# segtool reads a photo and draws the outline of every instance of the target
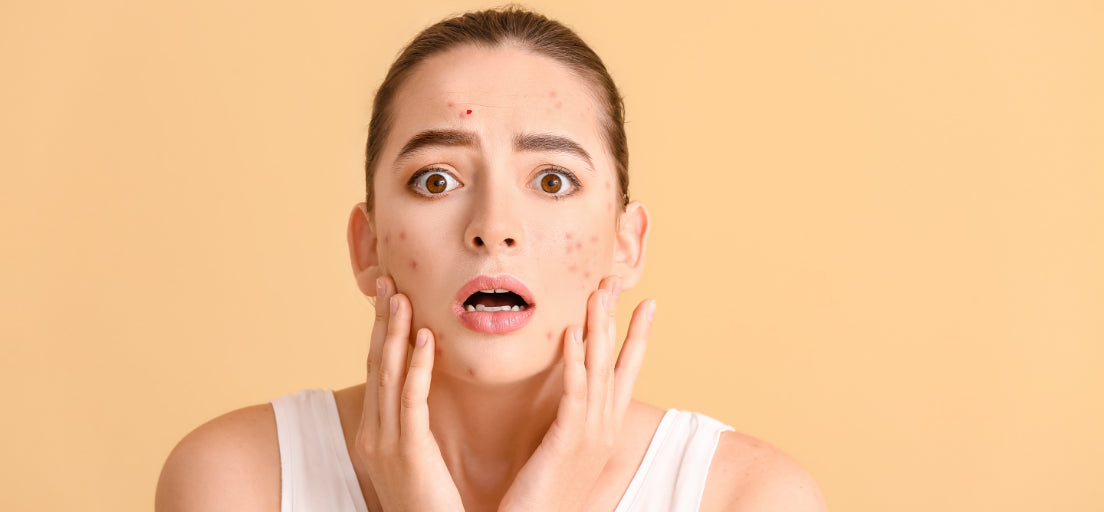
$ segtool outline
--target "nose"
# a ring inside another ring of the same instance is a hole
[[[465,234],[465,245],[471,250],[492,253],[509,253],[519,249],[523,240],[523,229],[518,206],[507,190],[495,190],[491,187],[487,187],[472,204],[470,219]]]

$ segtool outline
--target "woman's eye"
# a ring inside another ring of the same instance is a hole
[[[415,173],[408,184],[417,192],[423,195],[428,196],[440,195],[455,189],[461,186],[458,180],[449,173],[439,169],[426,169]]]
[[[572,173],[561,169],[544,171],[538,175],[531,184],[534,187],[547,194],[560,197],[569,195],[578,189],[580,185],[576,177]]]

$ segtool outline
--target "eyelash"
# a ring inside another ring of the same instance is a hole
[[[550,166],[541,170],[533,181],[537,181],[541,177],[549,173],[557,174],[565,178],[571,183],[572,187],[571,192],[564,194],[545,194],[549,197],[555,200],[561,200],[567,197],[573,196],[581,191],[583,187],[581,182],[574,173],[560,167]]]
[[[425,176],[431,174],[440,174],[445,175],[458,182],[460,181],[450,172],[440,167],[429,167],[418,170],[414,173],[408,181],[407,186],[412,192],[428,199],[438,199],[448,195],[452,191],[448,191],[438,194],[427,194],[420,191],[417,185],[420,179]],[[462,187],[462,184],[456,188]]]

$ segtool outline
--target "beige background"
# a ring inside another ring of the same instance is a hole
[[[1104,92],[1104,10],[1098,1],[762,2],[683,2],[643,8],[637,3],[535,2],[529,4],[575,27],[605,59],[627,98],[634,196],[650,204],[654,220],[646,278],[629,298],[658,297],[657,324],[637,396],[656,404],[704,411],[778,445],[802,461],[819,481],[832,508],[839,511],[1028,510],[1104,510]],[[361,380],[371,311],[351,280],[344,238],[346,214],[362,193],[362,153],[371,96],[396,52],[420,28],[450,13],[491,4],[442,2],[96,1],[22,1],[0,6],[0,241],[0,384],[8,393],[0,414],[1,510],[149,510],[160,465],[177,440],[196,425],[220,413],[307,387],[343,387]]]

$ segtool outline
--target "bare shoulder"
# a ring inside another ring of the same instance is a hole
[[[828,510],[822,493],[810,474],[792,458],[770,444],[749,435],[728,431],[721,435],[710,469],[700,510],[752,511],[773,511],[818,512]]]
[[[266,403],[233,411],[216,418],[198,427],[182,439],[170,454],[163,467],[157,487],[155,509],[159,512],[198,511],[277,511],[280,507],[280,459],[275,420],[271,404]]]

